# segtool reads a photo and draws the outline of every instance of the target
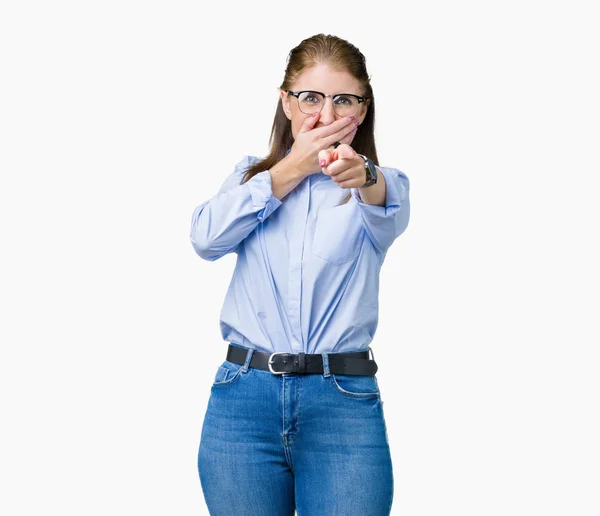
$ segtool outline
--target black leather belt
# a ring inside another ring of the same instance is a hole
[[[293,373],[308,374],[323,373],[323,358],[321,354],[289,353],[283,352],[267,353],[254,350],[248,366],[269,371],[275,374]],[[369,350],[364,351],[341,353],[327,353],[330,372],[335,374],[358,375],[375,375],[378,369],[377,363],[369,358]],[[230,344],[229,343],[226,360],[235,363],[243,365],[246,359],[248,348]]]

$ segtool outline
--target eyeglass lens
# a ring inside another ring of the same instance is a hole
[[[319,93],[310,91],[306,91],[297,96],[300,110],[307,115],[321,110],[325,103],[325,97]],[[358,101],[355,97],[347,95],[338,95],[333,98],[334,111],[341,116],[351,116],[355,114],[358,107]]]

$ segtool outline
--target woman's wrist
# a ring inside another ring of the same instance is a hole
[[[289,154],[276,164],[270,169],[273,195],[281,200],[294,188],[303,180],[305,176],[297,166],[293,159],[289,159]]]

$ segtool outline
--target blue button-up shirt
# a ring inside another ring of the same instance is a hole
[[[237,253],[237,263],[220,313],[220,327],[223,340],[265,352],[316,353],[366,350],[374,337],[378,322],[379,273],[387,251],[395,239],[406,229],[409,219],[409,180],[403,172],[393,168],[377,166],[378,174],[383,174],[386,182],[386,206],[371,205],[362,202],[357,188],[351,188],[352,197],[346,204],[335,206],[349,193],[321,171],[306,177],[281,200],[273,196],[270,170],[258,173],[244,184],[240,183],[245,170],[261,158],[246,155],[226,179],[218,193],[195,208],[191,221],[190,238],[195,252],[205,260],[212,261],[232,252]]]

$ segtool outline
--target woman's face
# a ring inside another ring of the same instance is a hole
[[[362,96],[363,92],[357,79],[348,72],[334,69],[324,62],[306,69],[292,86],[291,91],[311,90],[321,92],[328,95],[334,95],[340,93],[348,93]],[[311,116],[300,111],[297,99],[284,91],[280,91],[283,109],[287,117],[291,122],[293,136],[295,140],[299,130],[305,120]],[[314,127],[316,128],[328,125],[342,117],[334,111],[332,98],[327,96],[318,121]],[[363,121],[367,111],[366,102],[361,102],[355,115],[360,125]]]

